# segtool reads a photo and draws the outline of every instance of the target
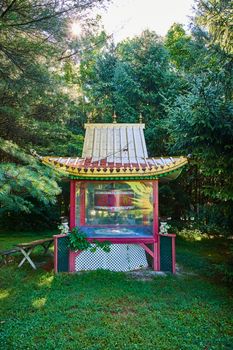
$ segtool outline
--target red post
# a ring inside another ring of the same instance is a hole
[[[70,183],[70,229],[74,228],[76,225],[76,182],[75,180],[71,180]]]
[[[76,258],[80,255],[82,251],[71,251],[70,249],[69,254],[69,272],[76,272],[76,265],[75,267]]]
[[[81,183],[80,188],[80,226],[84,226],[85,224],[86,219],[85,216],[86,218],[85,211],[85,199],[86,185],[85,183]]]
[[[153,190],[153,227],[154,247],[154,265],[153,267],[155,271],[161,270],[160,269],[160,254],[159,235],[159,216],[158,195],[158,180],[156,180],[152,182]]]
[[[153,181],[153,234],[154,238],[158,239],[159,229],[159,219],[158,214],[159,216],[158,198],[158,180],[154,180],[156,181]]]

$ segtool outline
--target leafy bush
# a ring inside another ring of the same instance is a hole
[[[182,237],[189,240],[190,241],[196,241],[200,240],[204,238],[207,238],[208,236],[200,231],[201,230],[195,229],[190,229],[184,228],[177,234]]]
[[[110,242],[106,241],[102,242],[95,240],[91,243],[87,240],[87,235],[83,232],[81,231],[79,227],[74,227],[69,235],[69,248],[74,251],[79,250],[83,251],[84,250],[88,250],[92,252],[95,252],[97,248],[101,249],[105,252],[110,252]]]
[[[210,235],[216,235],[214,236],[221,235],[228,236],[232,234],[233,221],[232,220],[233,214],[233,210],[231,206],[226,206],[219,203],[218,205],[217,203],[212,205],[206,204],[199,207],[198,213],[194,214],[193,226],[201,231]]]

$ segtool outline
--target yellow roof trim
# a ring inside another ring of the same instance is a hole
[[[145,124],[141,123],[85,123],[84,126],[85,130],[87,128],[119,128],[136,127],[141,127],[143,129],[145,128]]]
[[[71,165],[60,164],[57,160],[54,160],[55,157],[46,157],[42,157],[41,161],[45,164],[53,167],[64,174],[76,176],[82,176],[86,178],[91,177],[113,177],[117,178],[120,177],[139,176],[137,177],[148,176],[155,176],[164,174],[168,172],[176,170],[181,167],[188,163],[187,157],[179,157],[179,159],[176,158],[176,162],[169,165],[157,166],[151,166],[151,168],[146,167],[143,171],[141,165],[137,171],[136,168],[124,167],[115,168],[111,168],[113,169],[100,167],[98,168],[83,168],[79,169]]]

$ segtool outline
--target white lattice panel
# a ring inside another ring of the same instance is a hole
[[[97,248],[96,252],[84,251],[77,256],[75,260],[75,271],[90,270],[103,269],[113,271],[127,271],[134,270],[144,267],[142,268],[148,267],[146,256],[144,249],[140,246],[136,244],[111,244],[111,249],[109,253],[105,253],[102,249]]]

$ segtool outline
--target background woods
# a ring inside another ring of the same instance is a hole
[[[87,11],[101,1],[89,0],[71,1],[67,2],[14,0],[0,2],[0,155],[0,209],[1,225],[5,227],[21,223],[24,228],[31,226],[56,225],[62,212],[68,191],[64,183],[62,195],[59,176],[39,163],[30,153],[31,148],[42,154],[59,154],[65,156],[80,155],[84,131],[83,124],[90,114],[94,122],[111,122],[113,111],[116,111],[118,122],[138,122],[140,112],[146,125],[145,136],[150,154],[158,155],[193,154],[190,163],[176,183],[160,186],[161,216],[170,216],[174,221],[194,226],[207,233],[229,235],[233,222],[233,183],[232,174],[233,170],[232,67],[232,30],[230,22],[233,2],[222,0],[197,1],[194,17],[190,24],[190,32],[186,33],[181,24],[174,24],[163,39],[153,32],[145,31],[140,36],[126,40],[115,45],[103,30],[100,18],[92,19]],[[81,36],[73,37],[69,27],[74,17],[82,23],[83,30]]]

